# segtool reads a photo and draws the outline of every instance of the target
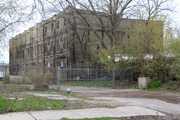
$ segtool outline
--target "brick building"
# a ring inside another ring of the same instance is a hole
[[[35,26],[14,37],[10,41],[10,66],[31,67],[48,67],[52,68],[63,67],[65,68],[70,66],[70,64],[74,64],[78,62],[85,62],[89,60],[93,56],[97,54],[102,47],[94,32],[90,29],[88,25],[78,18],[79,15],[72,9],[68,6],[64,11],[48,19],[36,24]],[[98,22],[95,16],[87,12],[84,12],[84,17],[88,18],[90,24],[93,25],[96,30],[98,35],[102,38],[106,40],[104,44],[110,44],[108,39],[101,27],[99,27]],[[130,19],[124,19],[121,26],[119,27],[118,36],[119,41],[125,38],[130,39],[126,32],[129,25],[132,27],[136,22],[138,20]],[[78,11],[83,12],[83,9]],[[103,22],[108,23],[106,20]]]

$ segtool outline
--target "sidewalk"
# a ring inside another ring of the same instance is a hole
[[[95,108],[85,109],[67,110],[55,110],[37,111],[23,112],[19,112],[4,114],[0,115],[0,120],[59,120],[62,118],[78,119],[85,118],[92,118],[111,117],[127,117],[132,116],[149,115],[160,116],[164,116],[166,115],[157,111],[148,109],[146,108],[135,106],[126,106],[124,107],[119,107],[111,109],[112,108]]]

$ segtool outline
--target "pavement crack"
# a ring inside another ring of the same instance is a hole
[[[25,112],[27,113],[33,118],[35,119],[33,120],[37,120],[34,116],[27,111]]]

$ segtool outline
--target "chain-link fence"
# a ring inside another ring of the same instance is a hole
[[[95,88],[113,88],[113,89],[119,86],[124,85],[124,83],[132,83],[133,81],[133,73],[132,68],[128,68],[110,69],[99,69],[79,68],[48,68],[32,67],[6,66],[0,66],[4,72],[5,69],[6,73],[4,77],[9,75],[9,77],[2,82],[6,85],[7,84],[21,84],[30,85],[35,88],[40,87],[60,90],[61,88],[65,89],[71,86],[81,86],[92,89]]]

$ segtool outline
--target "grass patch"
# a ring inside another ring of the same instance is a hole
[[[5,85],[4,84],[0,84],[0,89],[4,90],[6,90],[6,94],[7,93],[11,92],[9,93],[15,92],[19,92],[30,91],[31,89],[29,85],[24,85],[10,84],[6,84],[6,89],[5,89]],[[2,94],[1,91],[0,93]]]
[[[50,89],[40,88],[35,88],[31,91],[48,91]]]
[[[61,85],[77,86],[87,86],[90,87],[88,86],[95,87],[112,87],[112,81],[110,80],[105,80],[107,81],[101,80],[92,80],[90,81],[69,81],[65,82],[67,81],[61,83]]]
[[[55,109],[67,109],[68,107],[68,105],[67,105],[62,102],[58,100],[54,100],[43,97],[41,97],[30,95],[24,95],[20,96],[14,100],[8,99],[12,97],[8,95],[4,95],[2,96],[1,94],[0,99],[0,113],[3,114],[1,113],[14,112],[25,111],[34,110],[38,110]],[[20,99],[19,98],[22,99],[23,100],[18,100]]]
[[[89,118],[77,119],[73,119],[63,118],[59,120],[118,120],[118,119],[110,117],[105,117],[101,118]]]
[[[123,117],[119,118],[109,117],[95,118],[90,118],[76,119],[71,119],[63,118],[60,120],[165,120],[165,117],[155,116],[132,116],[130,117]]]
[[[134,84],[133,84],[127,87],[127,88],[132,89],[132,88],[135,89],[139,89],[138,84],[138,83]]]

